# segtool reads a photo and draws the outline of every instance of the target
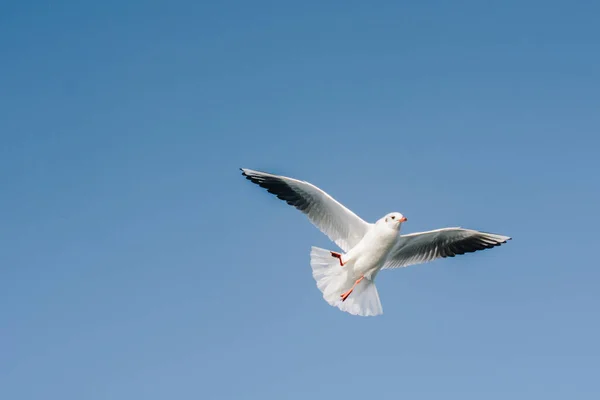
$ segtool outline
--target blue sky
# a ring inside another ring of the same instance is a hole
[[[600,104],[599,5],[581,1],[413,2],[201,2],[12,2],[0,5],[0,397],[4,399],[303,399],[307,398],[450,399],[598,399],[600,338],[597,247]],[[241,177],[240,166],[309,179],[369,221],[393,210],[408,216],[405,233],[456,225],[509,235],[515,239],[500,248],[379,274],[377,283],[385,314],[376,318],[355,318],[325,304],[312,278],[309,265],[310,245],[336,249],[304,216]]]

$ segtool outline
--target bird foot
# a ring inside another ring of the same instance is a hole
[[[351,293],[352,293],[354,288],[364,279],[364,275],[361,275],[361,277],[355,281],[355,282],[351,289],[350,289],[342,294],[341,293],[342,302],[346,300]]]
[[[353,288],[345,292],[340,296],[342,300],[342,302],[346,300],[351,293],[353,292]]]
[[[340,266],[344,266],[344,263],[342,261],[342,254],[335,252],[331,251],[331,255],[335,258],[338,258],[340,263]]]

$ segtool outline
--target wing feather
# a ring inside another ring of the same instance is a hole
[[[401,267],[429,262],[439,258],[453,257],[455,256],[495,247],[507,242],[512,239],[507,236],[456,227],[454,228],[446,228],[422,232],[399,236],[398,240],[387,259],[382,269],[400,268]]]
[[[307,182],[287,177],[242,168],[242,175],[252,182],[264,188],[269,192],[305,214],[313,225],[314,225],[346,252],[353,247],[364,237],[371,225],[366,222],[321,189]]]

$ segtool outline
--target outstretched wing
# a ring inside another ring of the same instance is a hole
[[[403,267],[429,262],[439,258],[452,257],[463,254],[494,247],[507,242],[511,238],[506,236],[466,229],[457,228],[447,228],[399,236],[398,240],[391,252],[382,269],[387,269]]]
[[[242,173],[247,179],[264,188],[268,191],[304,213],[312,223],[333,241],[345,252],[355,246],[365,235],[371,225],[360,218],[325,192],[310,183],[291,178],[242,168]]]

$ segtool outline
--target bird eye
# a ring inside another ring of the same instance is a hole
[[[393,219],[395,219],[395,216],[390,217]]]

